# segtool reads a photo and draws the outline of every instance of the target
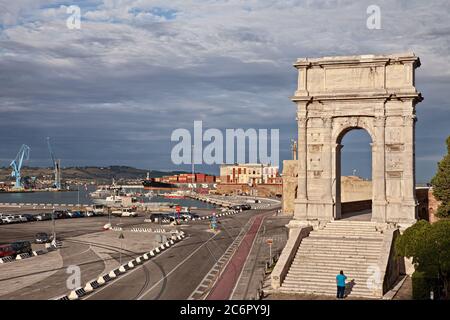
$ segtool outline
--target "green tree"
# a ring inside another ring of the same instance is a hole
[[[438,169],[435,175],[431,181],[433,188],[433,194],[437,199],[441,201],[441,205],[439,207],[436,214],[440,217],[450,217],[450,136],[446,139],[448,153],[444,157],[438,164]]]
[[[450,220],[441,220],[433,224],[431,224],[424,220],[420,220],[412,226],[406,229],[404,233],[397,239],[395,246],[397,255],[411,258],[416,271],[413,275],[413,291],[424,291],[422,286],[427,285],[427,289],[433,289],[436,292],[438,286],[445,300],[449,297],[450,265]],[[414,281],[415,279],[421,283],[421,289]],[[417,298],[421,295],[413,292],[414,297]],[[429,290],[425,292],[429,294]]]

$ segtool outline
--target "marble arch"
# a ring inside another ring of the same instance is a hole
[[[340,168],[340,141],[344,133],[354,128],[366,129],[372,139],[372,179],[373,183],[372,214],[372,221],[394,223],[413,223],[417,218],[417,203],[415,195],[414,141],[416,117],[414,108],[423,98],[415,87],[415,69],[420,66],[420,59],[412,53],[401,54],[328,57],[313,59],[298,59],[294,65],[298,70],[298,87],[292,100],[297,106],[298,138],[298,188],[295,203],[294,221],[314,221],[325,222],[340,218],[340,199],[335,195],[340,193],[336,181]]]

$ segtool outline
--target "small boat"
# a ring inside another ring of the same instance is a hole
[[[178,192],[168,193],[163,194],[164,199],[165,198],[172,199],[183,199],[185,198],[185,194],[181,192],[177,191]]]

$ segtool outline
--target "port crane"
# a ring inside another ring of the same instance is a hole
[[[23,163],[24,160],[29,160],[30,148],[30,147],[24,144],[23,144],[20,149],[15,159],[10,163],[10,168],[11,166],[13,170],[11,174],[12,177],[15,177],[16,180],[14,188],[17,189],[22,189],[23,187],[21,179],[21,170]]]
[[[53,151],[51,147],[50,141],[50,137],[47,137],[47,143],[51,158],[54,170],[54,188],[57,188],[55,189],[60,190],[61,188],[61,177],[60,164],[60,160],[55,158]]]

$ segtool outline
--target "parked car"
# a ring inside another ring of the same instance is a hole
[[[104,210],[105,206],[103,205],[93,205],[93,211],[96,215],[100,215],[104,213]]]
[[[242,210],[251,210],[251,208],[252,208],[250,204],[244,204],[242,205],[241,206]]]
[[[42,233],[37,233],[35,236],[35,243],[47,243],[51,242],[51,237],[46,233],[40,232]]]
[[[16,253],[14,249],[11,245],[12,244],[7,244],[3,245],[0,245],[0,258],[6,257],[9,256],[15,256]]]
[[[41,213],[36,216],[36,220],[39,221],[51,220],[52,218],[52,214],[50,213]]]
[[[31,243],[30,241],[17,241],[10,244],[15,251],[15,255],[26,253],[32,254],[32,250]]]
[[[28,222],[28,219],[23,215],[15,215],[14,217],[18,219],[20,223],[21,222]]]
[[[190,219],[199,218],[200,216],[194,213],[186,212],[180,212],[180,218],[185,219]]]
[[[57,210],[53,211],[53,213],[56,219],[63,219],[70,218],[69,214],[68,216],[68,211],[66,210]]]
[[[71,211],[68,213],[71,218],[79,218],[85,216],[79,211]]]
[[[34,215],[30,214],[23,214],[23,215],[27,220],[28,222],[33,221],[35,221],[36,220]]]
[[[85,215],[87,217],[91,217],[95,216],[95,215],[94,211],[87,211]]]
[[[159,223],[160,222],[169,222],[170,220],[170,218],[168,218],[167,214],[163,213],[154,213],[150,215],[150,220],[153,222]]]
[[[11,223],[15,223],[20,222],[20,219],[15,217],[11,215],[3,217],[2,218],[3,222],[6,223],[10,224]]]
[[[76,211],[68,211],[68,213],[67,213],[69,218],[73,218],[77,217]]]

